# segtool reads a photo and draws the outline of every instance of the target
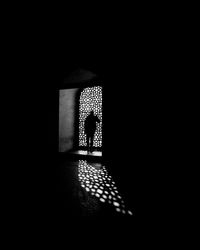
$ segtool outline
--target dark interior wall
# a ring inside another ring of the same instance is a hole
[[[168,116],[165,109],[167,103],[165,87],[166,77],[162,70],[162,66],[152,67],[153,62],[149,63],[143,63],[129,70],[127,64],[119,66],[107,75],[104,93],[105,110],[104,114],[105,128],[105,146],[104,151],[109,160],[109,166],[114,177],[133,206],[143,204],[143,208],[137,208],[138,211],[148,214],[152,209],[147,206],[152,203],[151,198],[153,194],[160,187],[155,185],[159,179],[162,183],[163,178],[160,174],[163,169],[167,169],[168,153],[170,148],[168,134],[169,132],[167,124]]]
[[[111,170],[114,177],[127,199],[135,209],[140,202],[136,201],[145,198],[144,194],[147,194],[147,190],[145,190],[146,184],[150,182],[148,178],[156,163],[154,157],[158,150],[154,150],[156,142],[156,129],[158,132],[158,125],[155,120],[156,106],[152,105],[155,99],[155,94],[153,94],[153,86],[148,85],[148,77],[143,77],[143,79],[139,73],[133,75],[132,72],[126,74],[122,67],[116,74],[108,75],[104,91],[104,96],[105,110],[104,114],[105,122],[105,146],[104,150],[108,160],[108,165]],[[153,162],[153,168],[151,166]]]
[[[128,198],[130,202],[135,201],[134,197],[136,186],[136,173],[139,167],[137,163],[138,155],[138,141],[137,137],[140,132],[137,128],[137,125],[139,121],[137,113],[137,102],[136,97],[137,95],[133,89],[125,87],[126,78],[124,77],[120,79],[120,74],[108,77],[108,87],[112,84],[113,88],[107,87],[105,85],[104,94],[104,100],[105,110],[104,114],[105,124],[104,123],[105,131],[105,137],[104,139],[105,143],[104,152],[105,156],[108,160],[108,166],[112,172],[113,177],[119,185],[121,190]]]
[[[85,70],[80,68],[75,70],[70,74],[69,73],[68,77],[65,78],[64,83],[64,84],[69,85],[67,84],[72,84],[83,83],[89,81],[95,77],[96,77],[96,74],[88,70]]]
[[[59,95],[59,152],[66,152],[74,148],[75,144],[75,125],[76,119],[75,121],[76,115],[76,104],[77,106],[76,99],[77,93],[79,89],[77,88],[73,88],[75,89],[64,89],[60,90]]]

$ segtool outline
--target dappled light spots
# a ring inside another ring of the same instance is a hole
[[[129,209],[128,213],[129,215],[133,215],[131,211]]]
[[[97,192],[101,194],[104,192],[100,189],[97,189]]]
[[[116,185],[112,178],[108,173],[104,165],[100,168],[98,165],[98,169],[89,164],[88,164],[86,160],[79,160],[78,171],[78,175],[81,186],[88,192],[93,196],[98,198],[102,203],[106,203],[106,202],[114,207],[117,212],[128,215],[133,215],[131,211],[126,209],[124,202],[121,195],[117,189]]]
[[[113,202],[114,206],[120,207],[119,206],[121,205],[117,202]]]

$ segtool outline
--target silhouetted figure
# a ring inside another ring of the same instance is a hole
[[[92,152],[93,150],[93,142],[94,136],[96,129],[96,124],[97,122],[100,123],[100,119],[96,116],[95,116],[93,111],[91,111],[89,115],[87,117],[85,121],[85,131],[87,143],[88,153],[89,151]]]

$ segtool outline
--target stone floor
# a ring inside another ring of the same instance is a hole
[[[95,162],[90,162],[85,159],[70,160],[66,160],[62,161],[62,162],[57,170],[57,196],[56,201],[61,213],[69,215],[73,217],[80,218],[99,218],[112,217],[121,218],[125,217],[130,218],[135,217],[132,209],[126,206],[126,202],[123,197],[117,184],[113,179],[107,167],[103,163]]]

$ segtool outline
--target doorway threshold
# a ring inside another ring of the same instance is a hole
[[[69,151],[68,156],[72,157],[72,159],[85,159],[91,161],[89,160],[96,162],[94,161],[101,162],[103,160],[102,153],[101,151],[94,151],[91,153],[92,152],[88,152],[85,150],[75,150],[70,152]]]
[[[101,157],[102,156],[102,152],[101,151],[97,151],[89,152],[85,150],[79,150],[72,152],[72,153],[80,155],[85,155],[92,156]]]

